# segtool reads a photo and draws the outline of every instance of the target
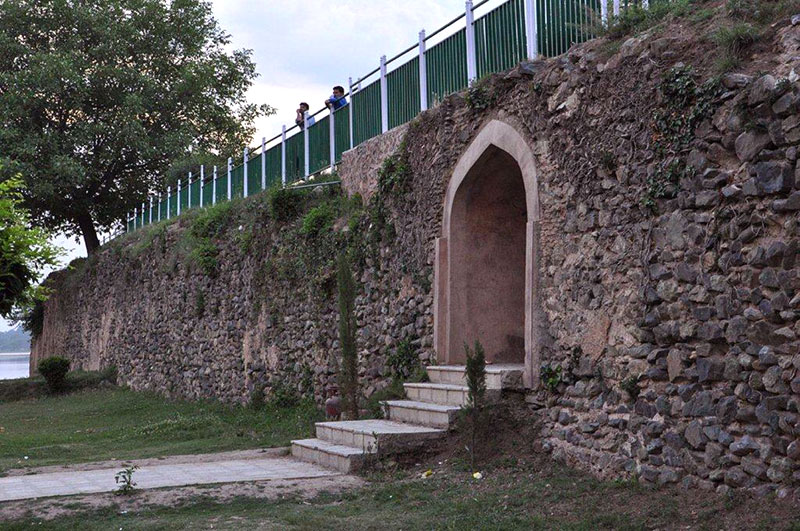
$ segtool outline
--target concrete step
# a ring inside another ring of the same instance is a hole
[[[445,436],[446,431],[429,427],[406,424],[389,420],[373,419],[369,420],[331,422],[322,422],[316,423],[316,434],[319,439],[334,444],[357,448],[369,451],[377,451],[382,455],[411,450],[424,445],[427,441]]]
[[[486,366],[486,381],[487,389],[493,390],[510,389],[523,389],[523,378],[524,366],[521,364],[490,364]],[[432,383],[437,383],[466,386],[466,369],[464,365],[441,365],[439,366],[427,366],[427,373]]]
[[[467,405],[468,393],[468,388],[463,385],[459,385],[440,383],[403,383],[406,395],[409,400],[423,402],[445,405],[462,406]]]
[[[358,448],[336,444],[318,439],[292,440],[291,451],[293,457],[310,462],[345,473],[353,472],[363,468],[371,452]]]
[[[456,419],[456,417],[461,408],[457,406],[435,404],[410,400],[391,400],[383,403],[388,413],[389,420],[408,423],[435,428],[447,429],[451,428]]]

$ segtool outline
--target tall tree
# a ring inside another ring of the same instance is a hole
[[[48,243],[47,235],[41,228],[31,228],[29,214],[22,206],[21,181],[17,179],[10,179],[0,183],[0,317],[10,317],[15,309],[30,306],[44,295],[43,290],[35,285],[42,271],[46,266],[55,265],[58,249]]]
[[[244,95],[256,76],[250,50],[227,51],[230,39],[213,18],[209,2],[197,0],[0,0],[0,153],[13,161],[6,177],[21,172],[26,182],[25,198],[35,223],[55,231],[82,236],[90,255],[99,245],[97,231],[112,229],[149,194],[163,190],[163,174],[173,162],[184,160],[193,153],[215,153],[224,157],[237,153],[253,134],[253,119],[272,110],[266,105],[248,104]]]

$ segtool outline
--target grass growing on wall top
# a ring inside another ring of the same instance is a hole
[[[269,403],[259,410],[209,401],[194,402],[166,399],[158,395],[116,388],[105,390],[86,391],[64,396],[17,402],[0,403],[0,438],[0,472],[4,469],[119,459],[128,459],[288,445],[291,439],[311,436],[314,421],[322,420],[322,414],[310,402],[302,402],[293,407],[282,408]]]

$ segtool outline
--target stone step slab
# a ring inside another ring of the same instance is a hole
[[[377,451],[382,455],[412,450],[420,447],[430,440],[446,436],[446,431],[439,429],[402,423],[389,420],[377,419],[366,420],[329,422],[320,422],[315,424],[317,438],[333,444],[356,448],[371,452]]]
[[[440,383],[404,383],[404,389],[408,400],[437,404],[459,406],[463,406],[467,404],[468,396],[468,389],[465,385],[460,385]]]
[[[486,366],[486,385],[488,390],[515,389],[523,389],[523,378],[524,366],[521,364],[491,364]],[[466,369],[464,365],[441,365],[427,367],[427,373],[432,383],[437,383],[466,386]]]
[[[318,439],[304,439],[302,440],[293,440],[291,444],[291,452],[294,457],[301,460],[313,463],[345,473],[351,473],[363,468],[368,458],[372,452],[359,448],[336,444]]]
[[[389,420],[442,429],[450,429],[453,425],[461,408],[457,406],[436,404],[410,400],[392,400],[384,402]]]

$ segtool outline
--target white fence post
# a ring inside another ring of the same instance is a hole
[[[329,145],[330,165],[332,171],[335,164],[335,158],[336,154],[335,147],[335,120],[334,116],[336,112],[332,109],[330,113],[329,122]]]
[[[419,32],[419,47],[418,58],[419,70],[420,92],[420,110],[423,111],[427,110],[428,106],[427,95],[427,80],[426,57],[425,31],[424,29]]]
[[[181,183],[180,178],[177,183],[177,193],[176,197],[177,201],[177,215],[179,216],[181,213],[181,200],[180,196],[181,190]]]
[[[168,219],[170,218],[171,202],[171,187],[168,187],[167,192],[167,214],[166,218]]]
[[[601,21],[603,26],[607,28],[608,22],[608,1],[610,0],[601,0]]]
[[[135,231],[137,227],[138,217],[138,211],[136,207],[134,209],[134,229]]]
[[[248,197],[249,192],[248,177],[248,166],[249,150],[246,146],[243,151],[243,196],[244,198]]]
[[[149,199],[149,222],[147,223],[152,224],[153,222],[153,200],[152,195]]]
[[[537,0],[525,0],[525,21],[527,48],[528,59],[533,60],[537,59],[538,55],[538,23],[535,2]]]
[[[199,207],[203,208],[204,198],[204,165],[200,165],[200,192],[199,196],[200,198],[199,203]]]
[[[617,19],[618,18],[620,14],[620,0],[613,0],[613,9],[614,15]]]
[[[261,146],[261,189],[262,191],[266,189],[266,142],[265,137],[262,137]]]
[[[161,219],[161,208],[162,196],[163,195],[159,194],[158,199],[157,218],[157,219],[160,223]]]
[[[649,0],[642,0],[642,7],[645,9],[649,9]]]
[[[389,128],[388,107],[388,89],[386,76],[387,74],[386,55],[380,57],[380,84],[381,106],[381,117],[382,131],[383,133],[387,132]]]
[[[465,1],[466,15],[466,29],[465,33],[466,41],[467,67],[468,83],[470,83],[477,78],[476,51],[475,42],[473,4],[470,0]]]
[[[354,92],[353,90],[352,77],[349,77],[348,80],[350,99],[350,104],[348,105],[349,125],[349,148],[353,150],[354,144],[354,136],[353,129],[354,131],[353,116],[353,104],[354,106],[353,98]]]
[[[286,126],[284,125],[282,126],[281,147],[281,173],[282,185],[285,186],[287,181],[286,176]]]
[[[229,157],[227,161],[227,199],[230,201],[232,198],[232,158]]]
[[[306,179],[309,177],[309,153],[310,149],[309,142],[308,121],[309,115],[308,111],[304,111],[303,119],[304,155],[304,175]]]
[[[142,203],[141,212],[141,226],[143,226],[146,224],[145,207],[146,203],[144,202]]]
[[[187,195],[187,209],[191,209],[192,206],[191,201],[191,195],[192,189],[191,191],[192,177],[192,172],[188,173]]]
[[[217,192],[217,166],[215,165],[213,166],[212,189],[212,206],[216,204]]]

